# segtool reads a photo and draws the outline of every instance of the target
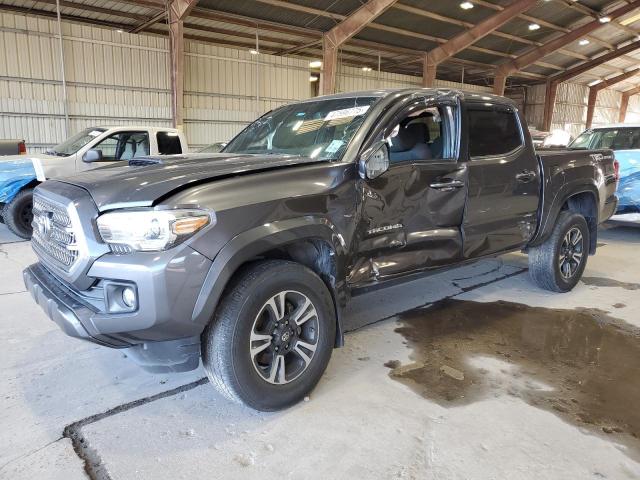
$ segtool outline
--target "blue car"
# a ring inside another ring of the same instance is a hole
[[[616,193],[619,199],[619,203],[617,213],[640,213],[640,124],[619,124],[588,129],[578,136],[567,148],[574,149],[596,149],[605,148],[614,150],[616,159],[619,164],[619,183]]]

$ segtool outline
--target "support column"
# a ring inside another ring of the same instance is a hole
[[[326,35],[323,36],[323,62],[320,81],[321,80],[320,90],[322,95],[327,95],[335,93],[336,79],[337,73],[338,49]]]
[[[494,78],[493,93],[500,96],[504,95],[506,85],[507,75],[496,70],[496,75]]]
[[[184,32],[183,20],[174,19],[170,14],[169,26],[170,42],[171,80],[171,102],[173,127],[182,130],[184,118],[183,106],[184,84],[184,41],[183,30]]]
[[[171,95],[172,121],[174,127],[182,130],[184,119],[183,105],[184,87],[184,20],[188,15],[191,10],[196,4],[198,0],[171,0],[168,6],[169,38],[170,48]]]
[[[586,128],[589,129],[592,125],[595,108],[597,100],[598,93],[600,89],[594,87],[590,87],[587,108]]]
[[[437,69],[438,64],[434,62],[433,57],[429,53],[425,53],[423,57],[423,81],[422,83],[423,87],[427,87],[430,88],[434,87],[436,77]]]
[[[553,119],[555,104],[557,96],[558,82],[552,81],[548,81],[546,85],[544,112],[542,130],[545,131],[550,131]]]
[[[623,93],[619,113],[619,117],[618,121],[621,123],[624,123],[626,116],[627,113],[630,96],[625,93]]]

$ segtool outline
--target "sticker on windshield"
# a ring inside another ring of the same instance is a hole
[[[340,147],[342,146],[343,142],[342,140],[333,140],[325,149],[325,153],[330,153],[332,154],[339,150]]]
[[[341,118],[354,117],[364,114],[369,108],[368,104],[367,106],[362,106],[332,111],[327,114],[324,121],[328,121]]]
[[[98,130],[94,130],[88,133],[88,135],[92,137],[96,137],[102,134],[103,132]]]

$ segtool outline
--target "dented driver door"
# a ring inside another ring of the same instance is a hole
[[[388,140],[390,162],[388,170],[377,178],[361,180],[361,213],[358,228],[356,251],[348,280],[353,287],[362,286],[408,273],[455,263],[462,258],[462,239],[461,228],[467,188],[467,164],[457,162],[459,148],[458,130],[459,111],[456,100],[446,103],[430,104],[429,99],[422,97],[393,117],[384,135]]]

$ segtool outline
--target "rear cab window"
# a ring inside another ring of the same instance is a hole
[[[520,124],[515,110],[507,106],[494,105],[488,106],[470,104],[467,109],[469,140],[469,154],[471,158],[479,157],[508,155],[524,145],[524,141]]]
[[[156,136],[158,147],[158,153],[161,155],[170,155],[179,154],[183,153],[180,138],[180,136],[175,132],[159,131],[161,132],[157,132]]]

